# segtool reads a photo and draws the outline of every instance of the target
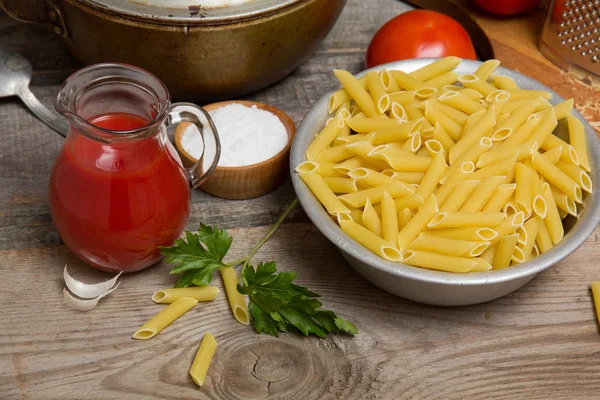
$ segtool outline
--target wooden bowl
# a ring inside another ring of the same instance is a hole
[[[203,107],[209,112],[220,107],[234,103],[250,107],[254,105],[260,109],[268,111],[277,116],[285,127],[288,135],[288,142],[282,150],[271,158],[256,164],[235,167],[217,166],[214,171],[199,188],[204,191],[215,196],[228,199],[248,199],[262,196],[272,191],[284,181],[289,171],[289,156],[292,140],[296,132],[295,124],[287,114],[276,108],[266,104],[257,102],[240,100],[233,100],[213,103]],[[195,164],[197,160],[186,151],[181,144],[181,140],[186,128],[185,123],[180,123],[175,132],[175,146],[185,167],[189,167]]]

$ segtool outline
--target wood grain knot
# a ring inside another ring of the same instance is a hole
[[[302,338],[292,338],[292,343],[286,341],[282,338],[261,340],[248,343],[243,341],[238,342],[226,350],[222,350],[220,354],[227,354],[226,359],[222,360],[222,371],[215,383],[215,391],[219,398],[236,399],[260,398],[295,399],[306,398],[308,394],[320,393],[329,389],[325,382],[329,368],[335,368],[335,363],[319,351],[311,351],[319,348],[304,347]]]

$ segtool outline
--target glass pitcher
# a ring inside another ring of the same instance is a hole
[[[97,64],[85,68],[75,73],[66,80],[59,92],[56,104],[57,111],[66,117],[70,124],[70,130],[55,163],[50,177],[49,202],[53,221],[64,243],[83,261],[100,270],[131,272],[143,269],[159,261],[161,256],[156,246],[169,246],[180,236],[186,225],[190,210],[190,190],[200,185],[216,166],[220,153],[218,134],[208,113],[200,107],[189,103],[179,103],[171,105],[169,92],[158,78],[139,68],[123,64]],[[196,124],[204,139],[204,152],[197,164],[190,168],[184,168],[178,155],[168,139],[167,127],[183,121]]]

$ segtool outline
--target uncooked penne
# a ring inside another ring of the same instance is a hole
[[[495,229],[484,227],[465,227],[463,228],[453,228],[429,230],[423,232],[422,234],[428,236],[434,236],[452,239],[471,241],[483,241],[488,242],[493,240],[499,236]]]
[[[546,217],[544,218],[544,222],[546,226],[553,243],[556,244],[563,238],[564,234],[564,229],[552,191],[549,185],[545,184],[544,187],[544,197],[546,201],[548,209]]]
[[[454,141],[458,140],[462,132],[462,128],[460,124],[456,122],[443,112],[439,106],[439,103],[436,103],[431,100],[426,102],[424,114],[426,119],[433,125],[439,122],[445,130],[450,136]]]
[[[423,82],[431,79],[437,76],[439,76],[452,70],[460,64],[461,60],[459,57],[449,56],[436,61],[431,63],[416,70],[410,73],[412,77]]]
[[[460,92],[450,92],[443,93],[439,98],[438,96],[438,101],[445,105],[453,107],[467,114],[471,115],[477,112],[485,109],[485,106],[477,101],[470,98],[466,96]]]
[[[489,246],[489,242],[477,241],[468,241],[445,238],[428,235],[420,235],[410,244],[409,249],[414,250],[419,250],[455,256],[472,257],[476,257],[482,254]]]
[[[323,205],[330,215],[342,214],[346,214],[350,213],[347,207],[338,199],[322,177],[320,175],[313,173],[300,173],[301,178],[311,190],[312,192]]]
[[[343,70],[334,70],[334,73],[346,91],[350,95],[365,114],[370,117],[374,117],[380,115],[374,102],[367,92],[354,76],[348,72]]]
[[[367,73],[367,87],[372,98],[375,104],[377,111],[381,114],[387,111],[391,104],[389,96],[379,77],[378,73],[373,70]]]
[[[149,320],[131,336],[135,339],[147,340],[155,336],[165,328],[192,308],[199,302],[191,297],[183,297],[170,304]]]
[[[407,250],[402,253],[401,263],[402,262],[409,265],[430,269],[452,272],[465,273],[470,271],[477,266],[477,262],[472,258],[458,257],[417,250]]]
[[[398,85],[403,89],[408,90],[415,91],[417,97],[424,98],[428,97],[432,95],[438,91],[438,89],[433,87],[428,87],[421,81],[406,73],[398,70],[394,70],[389,72]]]
[[[575,116],[570,115],[566,118],[568,118],[568,125],[570,141],[571,146],[572,146],[577,154],[577,155],[581,169],[582,167],[586,172],[590,172],[591,168],[588,154],[587,145],[587,140],[584,127],[581,121]]]
[[[466,227],[486,227],[493,228],[501,224],[505,217],[504,213],[500,212],[491,213],[485,212],[440,212],[432,218],[427,227],[431,229],[440,229]]]
[[[401,261],[401,254],[396,248],[381,238],[362,226],[352,221],[344,220],[339,222],[343,231],[359,243],[384,259],[391,261]]]
[[[443,153],[438,153],[433,159],[418,188],[415,193],[417,195],[426,200],[435,190],[440,180],[444,174],[447,166],[445,160]]]
[[[512,259],[513,254],[517,245],[517,241],[519,236],[518,234],[510,234],[512,235],[503,236],[500,240],[497,247],[494,257],[492,265],[492,269],[503,269],[509,267]]]
[[[476,189],[459,210],[461,212],[479,212],[492,196],[494,192],[505,180],[505,176],[493,176],[480,183]]]
[[[473,74],[483,81],[486,81],[498,67],[500,65],[500,61],[493,59],[491,59],[486,61],[479,65],[479,66]]]
[[[512,91],[520,90],[520,89],[513,79],[509,77],[500,75],[491,75],[490,77],[493,83],[499,88],[503,90]]]
[[[532,213],[532,204],[533,196],[531,181],[532,183],[532,176],[530,170],[524,165],[520,163],[515,163],[515,178],[516,182],[515,203],[518,211],[522,211],[528,218]]]
[[[235,319],[242,324],[249,325],[250,321],[250,318],[246,302],[244,296],[238,292],[237,287],[239,283],[238,275],[233,267],[225,267],[220,269],[221,275],[228,299],[230,307]]]
[[[362,214],[361,219],[362,225],[377,236],[382,237],[382,223],[377,213],[374,209],[369,199],[367,199]],[[387,195],[389,198],[389,194],[384,193],[384,197]]]
[[[427,226],[427,225],[431,220],[439,211],[435,194],[431,195],[413,217],[399,233],[398,238],[398,248],[401,252],[407,249],[410,244]]]
[[[215,286],[206,286],[202,287],[172,288],[158,290],[151,297],[152,301],[158,304],[170,304],[183,297],[189,297],[194,299],[199,302],[211,301],[215,299],[220,292],[219,288]]]
[[[399,182],[393,182],[388,184],[362,190],[352,193],[344,194],[338,197],[342,202],[353,207],[362,208],[366,203],[367,199],[370,199],[373,204],[379,203],[384,193],[388,193],[394,198],[400,197],[405,195],[412,194],[412,189],[407,186],[402,184]],[[344,214],[344,211],[340,212]]]
[[[440,211],[447,212],[458,211],[463,204],[472,193],[477,187],[480,183],[480,181],[474,180],[465,180],[457,184],[455,188],[450,195],[444,202],[440,207]]]
[[[459,76],[458,80],[467,88],[473,89],[482,94],[484,97],[497,90],[494,86],[481,79],[477,76],[473,74],[464,74]]]
[[[537,152],[532,154],[532,163],[534,167],[546,180],[554,185],[566,194],[571,199],[580,203],[582,202],[582,191],[575,181],[557,167],[545,159],[542,155]]]
[[[399,232],[398,225],[398,217],[397,210],[395,205],[394,200],[388,193],[384,193],[381,203],[381,215],[382,235],[383,239],[394,246],[398,245],[397,244],[398,232]]]
[[[189,373],[195,383],[199,386],[203,385],[209,367],[217,347],[217,343],[213,336],[208,332],[206,332],[202,340],[191,367]]]

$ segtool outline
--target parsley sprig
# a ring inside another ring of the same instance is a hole
[[[287,216],[298,203],[296,198],[284,211],[269,231],[250,252],[247,256],[230,264],[223,261],[232,244],[233,239],[226,230],[208,226],[201,224],[196,234],[186,230],[185,239],[177,239],[173,246],[160,248],[167,262],[174,265],[170,274],[182,274],[174,287],[205,286],[211,282],[213,275],[218,269],[242,264],[241,276],[243,284],[238,285],[238,291],[249,298],[248,310],[254,322],[254,327],[257,333],[266,333],[277,337],[279,332],[297,331],[306,336],[313,334],[324,339],[330,333],[344,332],[351,334],[359,333],[353,323],[338,316],[332,311],[321,308],[323,304],[316,299],[321,295],[293,283],[298,273],[292,271],[278,272],[274,261],[259,264],[255,267],[251,265],[251,259],[278,229]]]

